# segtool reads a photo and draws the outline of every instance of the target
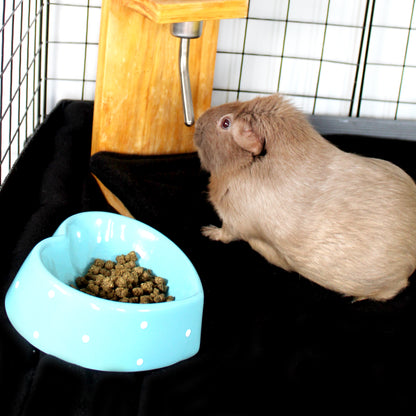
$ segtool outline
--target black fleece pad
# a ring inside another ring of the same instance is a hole
[[[221,223],[207,200],[206,189],[208,177],[200,168],[196,154],[151,157],[98,153],[89,161],[89,152],[92,117],[92,103],[62,102],[30,141],[0,193],[2,238],[2,247],[6,247],[1,276],[2,299],[17,269],[35,243],[51,234],[64,218],[74,213],[93,209],[110,210],[91,177],[90,170],[121,200],[136,218],[158,229],[178,244],[195,265],[204,287],[205,297],[201,350],[195,357],[166,368],[147,372],[129,373],[106,373],[83,369],[37,351],[17,334],[7,320],[2,302],[0,313],[0,390],[3,395],[2,406],[5,415],[177,415],[231,415],[296,414],[313,412],[338,414],[342,411],[373,414],[380,411],[412,415],[416,410],[413,380],[416,369],[416,298],[414,277],[408,288],[394,299],[384,303],[365,301],[352,303],[350,299],[324,289],[292,273],[288,273],[270,264],[243,242],[225,244],[211,241],[200,234],[201,225]],[[416,177],[414,157],[416,142],[345,136],[334,136],[329,139],[345,150],[391,160]]]

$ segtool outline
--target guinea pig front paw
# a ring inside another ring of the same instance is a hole
[[[210,226],[205,226],[201,228],[201,231],[204,236],[209,238],[212,240],[216,241],[220,241],[224,243],[228,243],[236,239],[229,233],[223,228],[225,227],[220,228],[213,225],[208,225]]]

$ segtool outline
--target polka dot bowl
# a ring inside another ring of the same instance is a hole
[[[167,366],[195,355],[199,351],[203,305],[203,290],[197,272],[187,257],[173,242],[156,230],[138,221],[116,214],[101,212],[87,212],[71,216],[59,226],[53,236],[38,243],[27,257],[8,290],[5,301],[7,315],[15,329],[31,344],[44,352],[69,362],[91,369],[107,371],[143,371]],[[116,255],[128,253],[133,250],[138,254],[140,266],[152,269],[154,273],[168,280],[169,294],[175,296],[175,301],[152,304],[125,303],[103,299],[86,294],[70,286],[78,276],[85,274],[90,264],[97,258],[115,260]]]

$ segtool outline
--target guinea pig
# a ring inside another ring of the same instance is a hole
[[[234,102],[210,108],[197,120],[194,139],[202,167],[210,173],[208,189],[209,199],[222,221],[221,228],[209,225],[202,228],[202,233],[211,239],[226,243],[242,239],[271,263],[288,271],[293,271],[328,289],[359,300],[368,299],[384,301],[393,297],[408,285],[409,277],[416,268],[416,186],[412,178],[397,166],[387,161],[344,152],[322,137],[309,123],[306,117],[283,97],[277,94],[244,102]]]

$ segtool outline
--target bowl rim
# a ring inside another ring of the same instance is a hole
[[[169,238],[159,231],[151,226],[138,220],[118,214],[102,211],[85,211],[68,217],[60,224],[52,236],[46,238],[37,243],[28,256],[38,259],[41,266],[44,270],[53,286],[62,291],[67,291],[74,296],[80,296],[83,302],[95,304],[97,306],[124,312],[136,310],[142,312],[156,310],[172,309],[180,306],[184,304],[191,303],[204,297],[203,287],[196,269],[188,257],[178,245]],[[131,222],[156,234],[174,246],[182,255],[184,260],[188,265],[195,281],[196,290],[190,295],[183,298],[168,302],[152,303],[147,304],[124,302],[102,298],[85,293],[67,283],[55,276],[45,264],[43,257],[41,252],[50,245],[52,240],[65,240],[67,237],[67,229],[70,223],[83,216],[93,217],[104,216],[109,218]]]

